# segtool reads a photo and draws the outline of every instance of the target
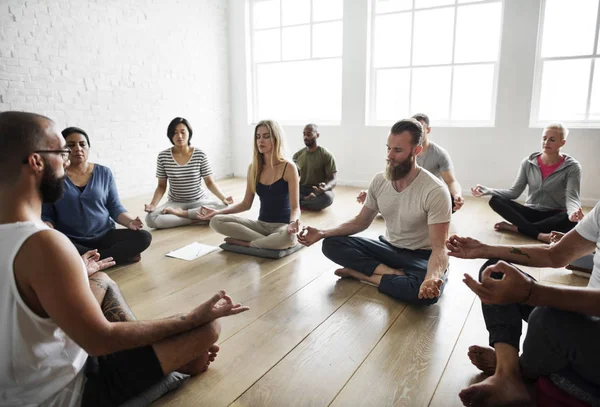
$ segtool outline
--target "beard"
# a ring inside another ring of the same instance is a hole
[[[310,147],[309,148],[314,146],[316,142],[315,138],[310,140],[304,140],[304,143],[306,147]]]
[[[46,161],[39,189],[41,194],[43,203],[54,203],[63,196],[64,190],[64,181],[66,174],[61,177],[56,176],[49,165]]]
[[[399,163],[394,166],[389,162],[387,163],[386,168],[386,179],[393,181],[395,181],[403,178],[410,172],[413,167],[413,159],[412,161],[413,156],[412,151],[409,156],[403,161]]]

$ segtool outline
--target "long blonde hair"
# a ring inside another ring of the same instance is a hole
[[[263,120],[256,123],[253,140],[253,157],[249,172],[250,180],[252,181],[250,185],[253,193],[256,192],[256,186],[259,180],[260,175],[265,164],[263,155],[259,152],[256,140],[257,130],[262,126],[266,127],[270,133],[273,147],[271,157],[275,164],[285,160],[283,142],[283,131],[278,123],[273,120]]]

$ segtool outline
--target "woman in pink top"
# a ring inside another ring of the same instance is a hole
[[[499,231],[503,230],[521,233],[550,244],[550,232],[557,231],[565,233],[571,230],[583,216],[579,194],[581,178],[581,166],[575,159],[560,151],[566,142],[568,130],[560,124],[550,124],[544,130],[542,140],[542,152],[533,153],[522,161],[516,180],[510,189],[494,189],[479,185],[472,189],[472,194],[477,197],[485,195],[493,195],[489,203],[493,210],[506,220],[496,223],[494,228]],[[525,206],[515,201],[523,192],[526,186],[529,190]]]

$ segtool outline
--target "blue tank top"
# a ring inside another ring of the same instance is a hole
[[[289,198],[289,191],[288,182],[284,180],[283,175],[285,172],[287,166],[286,162],[282,176],[279,180],[270,185],[265,185],[259,182],[257,183],[256,192],[260,199],[260,204],[259,220],[261,221],[273,223],[290,223],[290,218],[291,210]]]

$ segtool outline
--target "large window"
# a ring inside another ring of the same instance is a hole
[[[542,4],[538,42],[531,120],[531,126],[542,126],[551,121],[563,121],[574,127],[598,127],[600,123],[600,72],[598,34],[599,18],[599,0],[544,0]]]
[[[367,116],[369,124],[383,125],[418,112],[427,113],[437,126],[494,126],[494,119],[503,4],[503,0],[371,0],[369,57],[370,61]]]
[[[252,94],[252,118],[254,122],[266,118],[272,118],[284,123],[303,124],[308,121],[316,121],[322,124],[339,124],[341,119],[342,97],[342,32],[343,0],[250,0],[250,19]]]

